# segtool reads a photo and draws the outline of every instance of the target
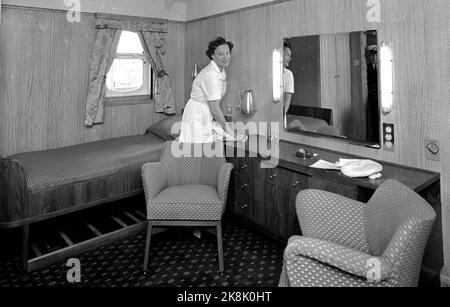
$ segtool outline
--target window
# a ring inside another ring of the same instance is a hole
[[[122,31],[115,57],[106,79],[106,92],[107,104],[114,105],[121,104],[142,103],[149,102],[153,97],[153,90],[154,78],[152,69],[146,56],[142,45],[137,33],[126,31]]]

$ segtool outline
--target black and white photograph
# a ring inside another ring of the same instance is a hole
[[[400,287],[415,288],[450,288],[450,0],[0,0],[0,290],[11,288],[144,288],[167,304],[273,304],[301,295],[300,288]]]

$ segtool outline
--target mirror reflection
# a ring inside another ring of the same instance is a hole
[[[334,137],[368,145],[379,148],[380,138],[380,105],[378,97],[378,44],[376,31],[355,32],[296,37],[284,39],[284,128],[291,133],[310,133]]]

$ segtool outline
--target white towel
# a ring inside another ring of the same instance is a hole
[[[383,166],[380,164],[371,160],[347,159],[339,159],[339,162],[332,163],[327,161],[321,160],[310,166],[313,168],[333,170],[339,170],[345,175],[349,177],[355,178],[362,177],[368,177],[372,180],[378,179],[382,177],[381,171],[383,170]]]
[[[212,128],[213,132],[214,133],[217,140],[224,141],[239,141],[244,143],[248,140],[248,136],[236,133],[236,137],[235,137],[226,131],[223,130],[221,126],[217,122],[213,122]]]
[[[347,159],[341,159],[335,164],[340,168],[342,173],[347,176],[353,178],[368,177],[371,179],[377,179],[382,177],[381,173],[383,169],[382,165],[376,162],[371,160]]]

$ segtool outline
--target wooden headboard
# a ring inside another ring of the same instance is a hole
[[[290,105],[289,109],[287,114],[295,115],[312,117],[321,119],[325,120],[331,127],[333,124],[333,110],[331,109],[313,107],[305,106]]]

